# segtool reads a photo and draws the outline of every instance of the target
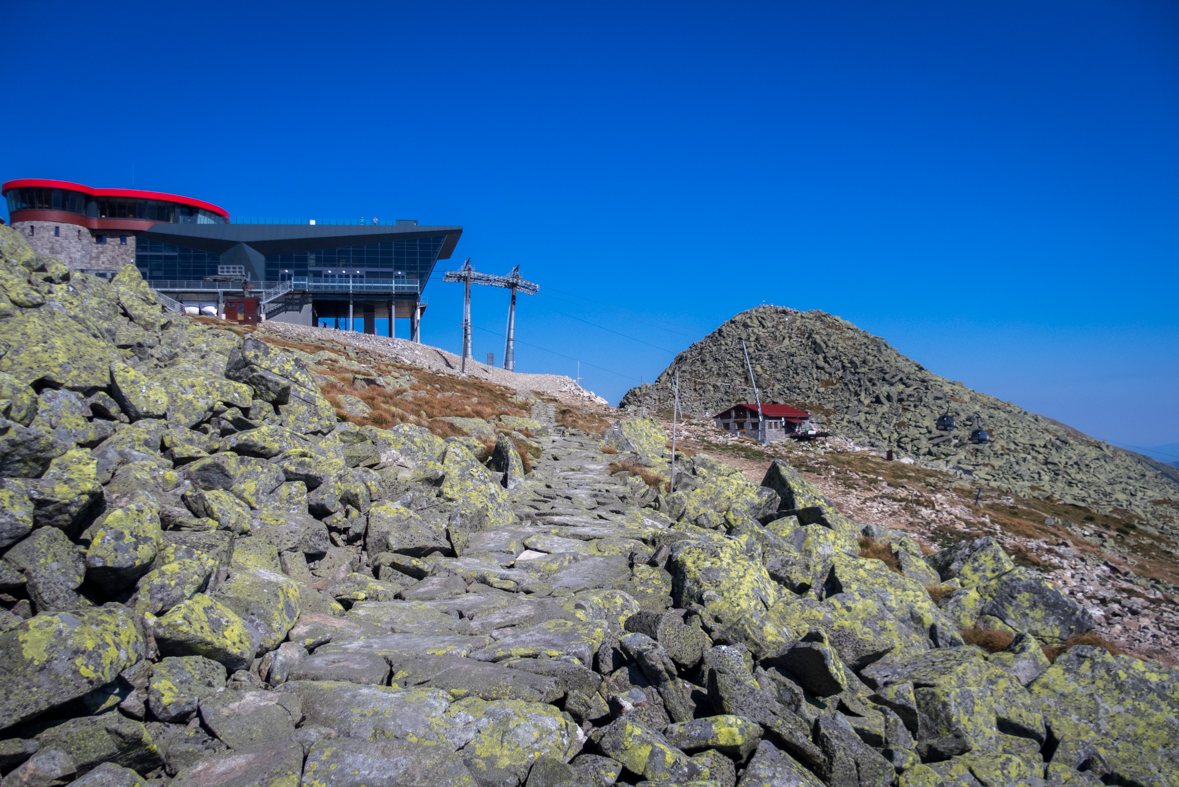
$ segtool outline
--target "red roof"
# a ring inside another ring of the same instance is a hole
[[[18,179],[5,182],[0,188],[0,197],[13,188],[43,187],[74,191],[97,197],[122,197],[138,199],[149,199],[175,203],[203,209],[217,214],[228,220],[231,216],[225,209],[204,201],[172,194],[130,189],[98,189],[75,183],[64,181],[40,179]]]
[[[783,417],[789,419],[804,419],[809,418],[809,414],[805,412],[789,406],[780,404],[763,404],[761,409],[763,416],[772,417]],[[757,409],[757,403],[745,403],[732,406],[734,407],[744,407],[756,413]]]

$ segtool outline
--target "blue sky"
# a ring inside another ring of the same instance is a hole
[[[465,227],[452,266],[471,256],[477,269],[505,274],[516,263],[543,291],[520,303],[518,369],[573,374],[579,358],[585,384],[615,402],[632,383],[652,378],[683,348],[741,310],[766,302],[833,312],[877,335],[937,373],[1122,444],[1150,446],[1179,442],[1179,6],[1172,1],[1069,2],[575,3],[167,4],[12,3],[6,9],[7,112],[0,130],[0,178],[56,177],[102,188],[135,186],[207,199],[242,217],[403,218]],[[442,264],[428,287],[424,340],[457,351],[461,343],[461,286],[441,283]],[[475,356],[502,355],[507,293],[482,287],[474,297]],[[603,303],[651,316],[646,324],[622,320]]]

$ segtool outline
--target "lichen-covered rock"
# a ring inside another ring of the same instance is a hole
[[[184,558],[166,563],[144,575],[138,583],[135,607],[138,612],[160,616],[197,593],[205,590],[217,566],[213,559],[203,554],[198,554],[191,558]]]
[[[496,439],[495,447],[489,461],[489,467],[493,470],[502,474],[502,485],[510,491],[515,489],[523,483],[525,475],[523,462],[518,451],[510,438],[501,434]]]
[[[0,635],[0,662],[4,667],[0,674],[0,731],[31,719],[50,709],[70,701],[114,680],[120,672],[140,661],[146,653],[146,643],[129,612],[120,606],[112,605],[105,608],[40,614]]]
[[[109,713],[98,716],[70,719],[50,727],[36,736],[42,750],[57,749],[68,752],[75,763],[79,774],[85,774],[102,763],[111,763],[141,773],[148,773],[163,766],[162,755],[144,724],[125,717],[118,713]]]
[[[91,541],[85,557],[87,577],[110,595],[134,585],[150,568],[163,542],[158,509],[140,505],[116,509],[108,513],[90,529]]]
[[[670,569],[673,579],[673,598],[677,606],[701,605],[727,637],[744,642],[755,652],[761,653],[782,645],[791,639],[792,633],[772,610],[782,598],[780,588],[769,576],[762,564],[744,553],[736,542],[718,537],[687,539],[678,543],[672,550]]]
[[[449,731],[452,741],[464,741],[458,753],[479,784],[519,783],[524,781],[533,762],[543,756],[567,762],[580,747],[582,739],[580,730],[574,722],[551,705],[510,700],[490,702],[475,698],[467,698],[454,703],[446,712],[446,721],[453,726]]]
[[[505,490],[492,477],[489,471],[480,464],[466,447],[451,443],[447,448],[443,465],[445,476],[441,489],[442,497],[453,504],[448,527],[450,540],[460,554],[470,535],[481,530],[504,527],[510,523],[513,517]]]
[[[1091,613],[1054,587],[1042,573],[1021,566],[977,586],[981,599],[980,616],[991,616],[1016,631],[1028,632],[1040,641],[1049,644],[1059,644],[1072,637],[1092,631],[1096,625]]]
[[[1040,644],[1029,634],[1020,631],[1005,651],[992,654],[989,658],[992,663],[1011,674],[1024,686],[1028,685],[1047,670],[1051,665]]]
[[[927,557],[927,561],[938,573],[942,582],[957,578],[962,587],[970,587],[993,579],[1015,568],[1014,563],[994,538],[986,537],[956,544]]]
[[[871,685],[886,686],[896,683],[912,683],[919,718],[918,751],[926,753],[924,758],[964,753],[971,750],[998,750],[1001,734],[1020,736],[1042,744],[1046,735],[1043,719],[1038,706],[1015,678],[987,661],[985,654],[972,646],[929,651],[918,658],[899,662],[889,659],[867,667],[861,674]]]
[[[371,740],[394,738],[438,745],[449,741],[451,723],[442,716],[454,700],[447,692],[434,689],[402,689],[384,686],[362,686],[346,682],[324,681],[289,681],[276,689],[277,692],[294,694],[300,698],[306,726],[319,726],[332,729],[341,737]]]
[[[264,569],[233,569],[228,578],[218,586],[212,597],[237,614],[256,635],[260,646],[264,650],[271,650],[284,640],[300,614],[300,592],[298,586],[287,577]]]
[[[628,773],[635,777],[657,782],[679,783],[690,782],[700,775],[700,769],[684,752],[671,745],[664,736],[623,716],[595,734],[596,745],[606,755],[619,762]]]
[[[759,725],[743,717],[731,715],[718,715],[670,725],[662,733],[670,745],[690,754],[713,748],[740,762],[744,762],[752,751],[757,748],[761,740],[762,732]]]
[[[71,447],[69,443],[57,439],[53,433],[45,429],[26,427],[11,421],[0,419],[0,475],[11,477],[36,478],[44,473],[53,459],[63,454]]]
[[[33,505],[29,495],[29,486],[19,481],[0,478],[0,549],[4,549],[25,538],[32,530],[34,522],[33,517]]]
[[[476,782],[462,760],[447,748],[400,740],[369,741],[342,738],[321,741],[312,746],[308,755],[301,784],[305,787],[365,787],[384,784],[413,785],[417,787],[475,787]]]
[[[1179,783],[1179,676],[1174,668],[1168,669],[1126,656],[1113,656],[1101,648],[1077,645],[1069,649],[1028,687],[1031,697],[1038,702],[1054,738],[1061,742],[1052,761],[1076,767],[1086,760],[1085,747],[1093,747],[1108,766],[1107,783],[1159,784],[1173,787]]]
[[[258,339],[247,336],[231,354],[225,372],[227,378],[250,385],[257,397],[278,406],[284,426],[301,434],[324,433],[330,432],[336,422],[333,408],[321,392],[302,362],[289,353],[274,349]]]
[[[372,413],[372,409],[368,404],[358,397],[346,394],[335,397],[338,403],[338,407],[347,415],[359,418],[365,418]]]
[[[370,555],[391,552],[421,557],[434,553],[450,554],[452,550],[447,534],[447,522],[439,516],[423,515],[413,512],[397,502],[381,501],[373,506],[368,512],[368,527],[365,545]]]
[[[706,477],[702,486],[686,493],[676,492],[683,498],[683,513],[679,516],[682,520],[706,526],[710,516],[714,514],[713,520],[719,525],[726,513],[738,517],[759,518],[779,510],[778,496],[773,490],[755,485],[739,474],[724,475],[711,474]]]
[[[97,464],[91,451],[75,448],[53,459],[42,477],[27,484],[28,495],[34,506],[34,519],[38,527],[56,527],[70,534],[76,534],[78,529],[92,517],[105,492],[97,480]]]
[[[202,725],[231,749],[243,749],[260,743],[284,741],[289,738],[302,718],[301,703],[298,696],[267,691],[234,690],[215,693],[202,698],[200,702],[200,717]]]
[[[115,348],[95,337],[62,310],[43,309],[23,310],[5,320],[0,336],[0,370],[25,385],[44,385],[84,392],[107,388],[111,381],[110,363],[119,359]]]
[[[649,463],[657,464],[662,462],[669,438],[657,420],[648,418],[628,418],[614,423],[605,433],[605,443],[619,451],[633,453]]]
[[[165,657],[152,667],[147,703],[152,714],[158,721],[185,723],[197,710],[201,699],[212,696],[225,686],[227,675],[225,665],[201,656]]]
[[[271,742],[202,759],[178,773],[172,783],[172,787],[295,787],[299,785],[303,768],[304,750],[299,743],[275,743]]]
[[[169,401],[164,385],[123,362],[111,363],[111,392],[124,413],[133,421],[146,418],[158,419],[166,417]]]
[[[27,384],[6,373],[0,373],[0,417],[17,423],[23,426],[29,426],[37,414],[38,408],[38,397],[32,388]]]
[[[144,787],[146,781],[135,771],[110,762],[105,762],[92,769],[84,776],[70,783],[70,787]]]
[[[55,528],[39,528],[26,538],[8,550],[3,559],[27,578],[27,590],[37,612],[47,612],[80,609],[90,606],[76,591],[85,579],[85,566],[81,552],[62,531]]]
[[[171,609],[168,613],[154,621],[153,634],[162,655],[181,656],[199,655],[221,663],[231,672],[248,667],[257,647],[257,634],[250,630],[241,618],[225,605],[203,593],[198,593]]]
[[[59,749],[46,749],[37,753],[17,768],[4,779],[4,783],[13,787],[58,787],[71,783],[77,772],[76,765],[69,754]]]

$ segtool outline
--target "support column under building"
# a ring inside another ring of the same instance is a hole
[[[411,341],[415,343],[421,343],[420,333],[421,315],[422,310],[420,302],[415,299],[411,313]]]
[[[375,324],[375,304],[367,304],[363,306],[363,333],[371,335],[375,335],[376,331]]]
[[[508,321],[506,335],[506,342],[504,360],[504,368],[510,371],[514,371],[514,331],[515,313],[517,292],[515,288],[512,288]]]
[[[354,304],[350,293],[348,305],[348,314],[346,330],[350,331],[354,331]]]
[[[388,314],[389,318],[388,333],[389,338],[395,338],[394,322],[395,318],[395,301],[391,298],[388,303]]]

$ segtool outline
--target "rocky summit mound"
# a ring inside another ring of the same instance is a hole
[[[894,448],[922,464],[1028,497],[1047,497],[1105,512],[1124,512],[1170,534],[1179,534],[1173,503],[1179,499],[1179,481],[1165,474],[1162,464],[1095,440],[1060,423],[936,375],[891,347],[884,339],[868,334],[845,320],[819,311],[802,312],[780,307],[763,306],[740,313],[678,355],[653,384],[630,390],[622,400],[622,407],[671,408],[673,376],[679,371],[683,412],[698,416],[715,414],[739,402],[754,401],[740,342],[746,341],[763,402],[787,403],[805,410],[833,432],[881,448]],[[974,413],[980,414],[993,442],[976,446],[968,441]],[[937,417],[947,413],[957,416],[958,427],[952,434],[936,430]]]
[[[548,403],[412,368],[379,367],[378,359],[168,312],[131,267],[106,283],[31,254],[18,235],[0,229],[0,772],[13,785],[380,785],[517,787],[629,784],[764,787],[775,785],[1179,785],[1179,672],[1110,652],[1092,633],[1091,615],[985,537],[928,554],[903,532],[851,522],[788,464],[774,462],[759,485],[704,455],[677,457],[676,491],[667,490],[667,437],[654,422],[632,418],[598,433],[590,413],[562,413]]]

